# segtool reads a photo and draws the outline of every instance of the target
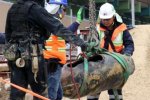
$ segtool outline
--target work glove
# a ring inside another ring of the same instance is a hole
[[[88,42],[84,43],[85,44],[81,45],[81,48],[82,52],[89,52],[93,50],[91,49],[94,49],[96,43],[94,42],[86,43]]]
[[[84,8],[82,7],[81,6],[77,13],[77,17],[76,21],[79,23],[81,23],[83,21],[84,13]]]

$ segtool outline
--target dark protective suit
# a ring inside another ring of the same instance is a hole
[[[29,56],[30,56],[30,52],[32,52],[32,48],[31,50],[30,45],[31,44],[43,45],[44,40],[45,40],[51,35],[47,33],[56,33],[54,34],[63,38],[68,41],[70,41],[75,44],[79,46],[80,46],[84,45],[84,41],[75,36],[72,32],[68,30],[56,19],[51,15],[41,6],[37,4],[38,2],[37,3],[33,1],[27,0],[22,1],[20,0],[10,8],[7,15],[6,27],[5,31],[7,44],[8,43],[13,44],[17,44],[19,50],[17,51],[19,57],[21,56],[20,53],[21,53],[20,46],[24,49],[29,52]],[[35,80],[32,68],[32,61],[31,57],[28,57],[28,59],[25,59],[25,66],[22,68],[18,68],[15,63],[15,59],[14,61],[8,61],[8,63],[11,73],[11,82],[22,87],[27,88],[29,84],[30,85],[32,90],[33,91],[41,95],[45,95],[42,93],[44,93],[46,86],[46,82],[44,76],[44,64],[43,55],[38,52],[40,51],[37,51],[38,57],[38,69],[37,78],[36,76],[37,83]],[[12,87],[11,89],[10,96],[10,100],[23,100],[25,93],[17,89]],[[34,98],[34,100],[39,100],[39,98]],[[38,1],[40,1],[41,0],[36,0]],[[39,47],[38,50],[40,49]]]

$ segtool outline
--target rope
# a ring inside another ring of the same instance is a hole
[[[78,96],[78,100],[80,100],[80,96],[79,89],[77,86],[75,81],[73,72],[72,67],[72,62],[71,64],[72,60],[71,55],[72,51],[71,53],[72,49],[71,48],[71,42],[70,44],[70,50],[69,54],[70,58],[70,68],[72,79],[72,81],[76,90]]]
[[[7,81],[3,79],[0,79],[0,82],[6,84],[6,83],[9,84],[15,88],[16,88],[22,91],[30,94],[34,96],[43,100],[51,100],[38,94],[33,92],[30,90],[29,90],[17,85]]]

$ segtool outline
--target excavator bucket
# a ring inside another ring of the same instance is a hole
[[[128,78],[128,76],[132,74],[134,72],[135,66],[132,58],[130,57],[125,56],[121,55],[122,57],[125,61],[128,66],[124,67],[122,65],[118,60],[111,55],[107,54],[97,54],[90,57],[86,60],[82,59],[80,59],[72,63],[72,71],[71,68],[70,63],[65,64],[62,71],[62,78],[61,78],[64,94],[64,96],[70,98],[70,99],[74,99],[78,97],[78,92],[80,95],[80,97],[83,97],[87,95],[95,95],[101,92],[102,91],[110,89],[117,89],[122,88]],[[75,81],[75,83],[72,82],[72,77]],[[77,89],[75,88],[76,86],[77,88]],[[73,72],[73,76],[72,74]]]

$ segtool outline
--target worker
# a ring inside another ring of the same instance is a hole
[[[128,30],[126,26],[123,22],[121,18],[116,12],[113,5],[109,3],[104,3],[100,8],[99,13],[100,23],[97,24],[97,28],[99,36],[100,42],[100,48],[104,48],[108,50],[110,52],[115,52],[123,54],[127,56],[131,56],[133,54],[134,50],[134,43],[131,35]],[[109,100],[116,100],[115,97],[115,95],[113,89],[109,89],[111,90],[108,90],[109,98]],[[123,100],[122,93],[122,89],[117,89],[117,95],[118,93],[119,100]],[[99,95],[95,96],[87,96],[87,100],[98,100],[99,96]]]
[[[52,33],[57,36],[61,37],[66,40],[73,43],[78,46],[81,46],[82,51],[86,51],[89,45],[70,31],[70,30],[66,29],[62,23],[46,11],[44,7],[45,3],[45,0],[18,0],[17,2],[12,5],[7,14],[6,27],[5,29],[6,43],[4,51],[4,54],[8,61],[8,65],[10,69],[11,73],[11,80],[10,78],[11,83],[15,84],[24,88],[28,88],[28,85],[30,85],[32,91],[38,94],[45,96],[44,91],[45,93],[46,85],[46,80],[44,76],[45,76],[44,69],[45,64],[43,56],[43,52],[44,41],[49,38],[50,34],[51,33]],[[10,94],[10,100],[24,100],[25,93],[13,87],[11,87]],[[41,100],[40,98],[34,97],[33,96],[33,100]]]
[[[63,66],[66,62],[66,47],[65,40],[60,37],[59,37],[52,33],[48,40],[46,40],[44,53],[44,57],[46,61],[48,72],[48,93],[49,99],[54,100],[62,100],[63,94],[61,83],[61,70]],[[55,0],[50,0],[46,5],[45,7],[47,11],[58,19],[60,20],[65,17],[66,12],[66,8],[68,4],[67,0],[59,0],[61,1]],[[78,12],[77,19],[74,23],[70,25],[71,26],[67,28],[73,32],[76,32],[79,26],[83,19],[82,14],[83,16],[83,8],[80,8]]]

